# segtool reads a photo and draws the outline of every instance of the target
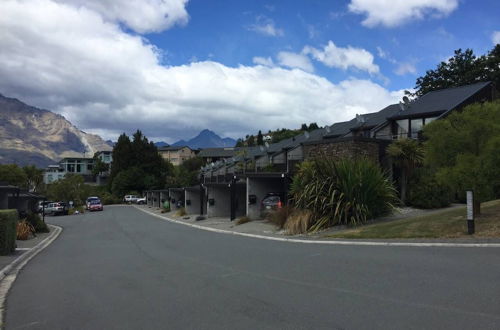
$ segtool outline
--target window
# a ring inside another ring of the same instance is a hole
[[[418,133],[422,130],[424,124],[422,118],[418,118],[420,119],[412,119],[411,122],[411,136],[412,138],[416,138],[418,137]]]
[[[407,137],[408,133],[408,129],[409,121],[408,119],[404,119],[402,120],[397,120],[396,123],[396,129],[395,133],[397,136],[397,138],[406,137]]]
[[[437,117],[428,117],[430,118],[426,118],[424,119],[425,125],[426,125],[433,121],[437,119]]]

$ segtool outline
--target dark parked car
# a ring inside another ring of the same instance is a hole
[[[269,213],[277,210],[282,208],[283,204],[283,198],[281,193],[276,193],[270,192],[272,193],[267,193],[261,202],[261,216],[264,217]]]
[[[68,213],[68,208],[66,203],[62,202],[54,202],[48,204],[45,209],[45,213],[51,215],[67,215]]]

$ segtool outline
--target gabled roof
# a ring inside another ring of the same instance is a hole
[[[201,149],[201,150],[198,154],[199,157],[218,157],[227,158],[232,157],[237,153],[239,149],[237,148],[229,148],[225,147],[227,148],[207,148]]]
[[[372,128],[376,126],[380,125],[386,122],[388,118],[395,115],[401,110],[399,104],[392,104],[377,112],[370,113],[361,115],[364,122],[358,124],[354,127],[351,128],[351,130],[365,129]]]
[[[321,140],[327,132],[326,128],[319,128],[312,131],[306,133],[304,132],[298,135],[291,139],[287,139],[287,143],[281,147],[281,150],[277,151],[272,155],[276,156],[286,151],[284,150],[289,150],[293,149],[306,142],[312,142]]]
[[[176,151],[180,150],[184,148],[187,148],[191,150],[192,152],[192,149],[188,146],[163,146],[165,147],[160,147],[159,146],[158,151]]]
[[[329,128],[329,132],[324,135],[324,138],[333,138],[340,137],[347,134],[351,131],[351,128],[356,126],[358,122],[356,118],[355,118],[348,121],[341,122],[333,124]]]
[[[400,111],[391,117],[391,119],[405,118],[409,117],[425,115],[439,115],[455,108],[480,91],[491,84],[491,82],[480,82],[475,84],[439,90],[430,92],[409,103],[408,108]]]

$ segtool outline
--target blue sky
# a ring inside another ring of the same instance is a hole
[[[191,137],[204,128],[209,128],[223,136],[238,138],[261,130],[299,127],[302,122],[326,125],[352,118],[358,113],[372,112],[399,101],[404,89],[414,88],[416,78],[452,55],[455,49],[472,48],[476,54],[484,54],[500,41],[500,1],[486,0],[394,0],[298,1],[120,0],[109,1],[91,0],[2,0],[0,6],[0,56],[0,93],[62,114],[83,130],[114,140],[122,132],[130,133],[139,128],[150,138],[170,142]]]
[[[492,32],[499,29],[500,1],[489,0],[477,1],[460,1],[456,9],[444,18],[434,14],[427,15],[422,19],[408,18],[404,24],[393,27],[379,26],[371,28],[361,25],[365,15],[350,12],[348,8],[349,1],[326,1],[316,0],[294,1],[213,1],[193,0],[188,3],[187,8],[191,19],[187,26],[174,28],[166,33],[154,33],[146,35],[149,41],[167,52],[163,62],[168,65],[180,65],[198,60],[212,60],[231,66],[252,65],[254,56],[273,57],[280,51],[300,52],[305,45],[320,47],[332,41],[339,47],[349,46],[366,49],[373,54],[382,74],[389,79],[387,87],[394,89],[413,88],[416,77],[425,74],[426,70],[434,68],[441,61],[452,55],[454,50],[460,48],[471,48],[478,54],[482,54],[492,49]],[[316,73],[333,81],[339,81],[351,76],[371,78],[366,72],[353,70],[335,70],[315,62],[314,67]],[[284,34],[277,36],[268,35],[251,30],[252,25],[272,22],[276,28],[282,30]],[[402,62],[414,67],[417,71],[397,74],[397,70]],[[379,50],[387,54],[387,58],[381,58]]]

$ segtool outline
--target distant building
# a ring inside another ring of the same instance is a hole
[[[107,164],[111,164],[112,162],[112,151],[99,151],[94,155],[99,159],[104,163]]]
[[[94,163],[94,158],[72,157],[66,157],[61,160],[58,164],[54,165],[49,165],[44,173],[44,183],[49,184],[54,182],[60,179],[64,178],[65,175],[69,173],[81,175],[83,176],[86,182],[94,182],[92,171]]]
[[[186,160],[192,158],[196,156],[196,152],[187,146],[168,146],[164,147],[157,148],[159,153],[164,159],[177,166],[181,164]]]
[[[203,160],[203,164],[206,164],[210,163],[215,162],[222,159],[228,159],[234,157],[239,149],[240,148],[228,147],[225,147],[221,148],[209,148],[201,149],[199,153],[198,152],[198,157],[201,157]]]

